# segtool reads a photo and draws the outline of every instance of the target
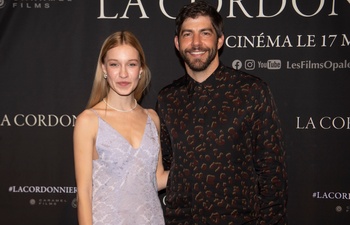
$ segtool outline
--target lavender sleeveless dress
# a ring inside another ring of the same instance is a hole
[[[127,140],[106,122],[94,111],[98,118],[99,124],[96,142],[96,148],[100,159],[93,160],[93,186],[92,201],[93,225],[164,225],[163,213],[158,196],[156,180],[156,170],[158,159],[159,146],[157,128],[148,114],[148,116],[143,138],[139,149],[134,149]]]

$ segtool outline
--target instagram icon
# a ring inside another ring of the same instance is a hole
[[[246,70],[254,70],[255,68],[255,61],[251,59],[247,59],[246,61],[245,59],[245,66]]]

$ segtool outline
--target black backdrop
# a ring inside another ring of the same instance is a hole
[[[0,0],[0,223],[8,225],[76,224],[76,211],[72,135],[76,116],[84,109],[90,92],[99,50],[104,39],[113,32],[124,29],[134,32],[143,45],[152,75],[152,84],[141,104],[145,107],[154,108],[157,93],[162,87],[185,73],[173,45],[174,18],[182,5],[190,3],[190,0],[161,0],[157,1],[135,0]],[[346,225],[350,223],[350,147],[350,107],[349,103],[350,61],[350,0],[211,0],[225,20],[225,33],[226,39],[222,57],[224,63],[261,77],[270,85],[278,106],[285,133],[289,181],[289,200],[288,209],[290,225]]]

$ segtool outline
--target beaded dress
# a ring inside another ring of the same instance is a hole
[[[158,196],[156,180],[156,169],[158,161],[159,145],[158,133],[155,125],[150,116],[148,115],[143,137],[139,148],[134,149],[126,139],[105,121],[94,111],[98,118],[99,125],[96,140],[96,147],[99,158],[93,161],[93,186],[92,201],[93,225],[164,225],[163,213]]]

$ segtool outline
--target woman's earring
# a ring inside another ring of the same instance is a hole
[[[107,79],[107,74],[106,73],[103,75],[104,79]]]
[[[143,72],[140,72],[138,78],[141,79],[141,73]]]

